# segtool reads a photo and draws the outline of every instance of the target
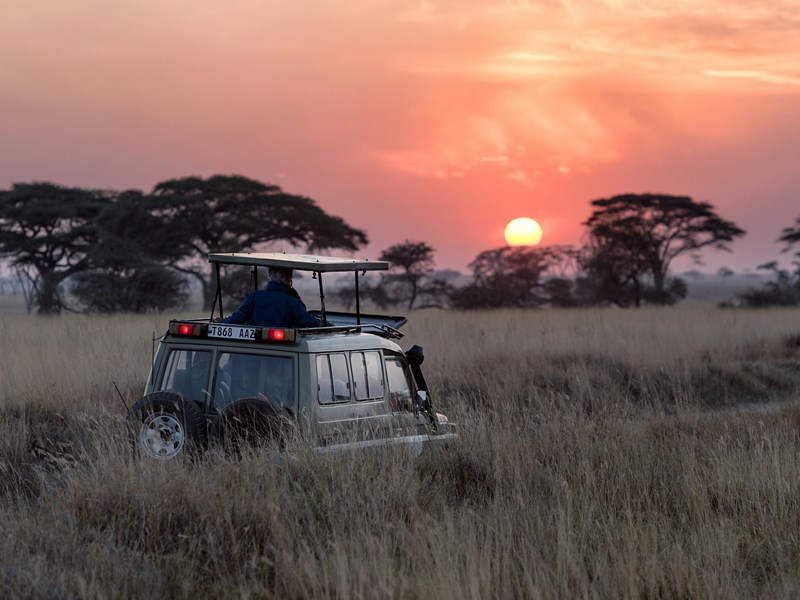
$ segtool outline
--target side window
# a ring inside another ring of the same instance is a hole
[[[340,403],[349,402],[351,398],[349,376],[345,354],[337,353],[335,354],[325,354],[317,356],[318,400],[321,404]]]
[[[169,355],[165,372],[160,386],[160,390],[173,390],[181,393],[193,400],[204,403],[210,394],[208,392],[209,374],[211,363],[211,351],[172,350]]]
[[[318,355],[316,359],[317,364],[318,392],[318,400],[320,404],[328,404],[333,403],[333,380],[331,375],[330,360],[329,355]]]
[[[389,393],[391,407],[394,412],[403,411],[409,411],[413,409],[411,380],[409,374],[405,361],[397,357],[391,357],[387,356],[385,361],[387,374]]]
[[[367,379],[370,397],[377,398],[383,398],[385,395],[385,388],[384,379],[381,356],[380,352],[364,352],[367,375]]]
[[[292,409],[294,404],[294,375],[293,362],[290,357],[272,356],[263,356],[233,353],[220,353],[215,376],[215,404],[217,408],[222,408],[234,400],[247,397],[264,397],[280,405]]]
[[[384,389],[383,372],[381,366],[380,356],[379,352],[370,351],[366,352],[351,352],[351,365],[353,377],[355,395],[357,400],[379,399],[384,397]]]

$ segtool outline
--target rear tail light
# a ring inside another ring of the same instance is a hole
[[[169,326],[169,333],[173,335],[197,337],[203,335],[203,325],[198,324],[171,322]]]
[[[262,339],[273,342],[295,342],[295,330],[290,329],[266,328],[262,330]]]

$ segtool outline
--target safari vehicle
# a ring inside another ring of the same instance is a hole
[[[420,452],[427,443],[454,438],[454,429],[445,416],[435,413],[422,371],[423,351],[418,345],[404,352],[397,343],[405,317],[361,314],[358,279],[369,271],[387,270],[389,263],[322,256],[272,253],[209,254],[217,278],[217,293],[209,320],[173,320],[160,341],[143,396],[130,410],[127,421],[133,444],[139,454],[162,461],[201,452],[214,441],[224,444],[276,440],[280,444],[289,436],[300,435],[321,452],[390,444],[408,444]],[[259,269],[279,267],[312,272],[319,285],[320,311],[310,311],[320,317],[324,327],[301,329],[231,325],[212,321],[216,309],[223,318],[220,265],[239,265],[250,269],[252,286],[258,290]],[[353,272],[355,284],[356,313],[327,312],[324,303],[323,273]]]

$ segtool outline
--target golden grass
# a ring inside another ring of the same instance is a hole
[[[234,461],[215,451],[196,464],[160,464],[131,461],[122,432],[124,410],[110,382],[116,381],[130,401],[141,393],[149,366],[152,332],[165,330],[167,317],[0,318],[0,595],[4,597],[78,597],[517,598],[796,597],[800,586],[800,403],[800,310],[724,311],[699,307],[643,310],[517,311],[486,313],[419,312],[412,315],[404,343],[425,346],[425,371],[439,407],[462,424],[458,442],[417,458],[398,451],[318,456],[296,441],[285,456],[263,448]]]
[[[122,406],[114,390],[113,381],[130,396],[142,395],[152,355],[152,338],[161,336],[167,328],[169,318],[154,316],[127,316],[117,317],[69,315],[61,317],[20,316],[0,317],[0,331],[3,359],[0,363],[0,379],[3,383],[0,393],[0,405],[27,404],[33,402],[64,406],[65,410],[102,406],[106,404],[116,403]]]

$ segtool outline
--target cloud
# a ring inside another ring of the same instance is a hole
[[[67,7],[16,4],[0,24],[0,63],[7,95],[14,94],[15,102],[40,105],[42,132],[59,130],[55,120],[81,122],[87,131],[105,121],[130,138],[143,121],[187,139],[201,134],[208,148],[218,148],[221,137],[253,154],[273,152],[280,160],[292,151],[299,156],[334,147],[339,155],[368,156],[390,170],[429,177],[460,178],[476,171],[490,171],[513,181],[532,181],[540,174],[558,173],[563,166],[572,174],[646,155],[652,161],[680,135],[721,136],[734,126],[714,128],[701,122],[687,98],[704,94],[793,94],[800,82],[800,5],[794,0],[487,0],[355,0],[342,4],[303,0],[198,0],[187,13],[185,0],[147,0],[120,7],[96,0],[76,0]],[[0,126],[10,103],[0,96]],[[747,127],[746,119],[738,119],[736,127]]]
[[[783,75],[768,72],[748,70],[717,70],[709,69],[704,71],[704,74],[710,77],[740,79],[747,79],[780,85],[796,86],[800,85],[800,77]]]
[[[523,1],[487,2],[483,0],[429,1],[419,4],[415,13],[425,21],[406,24],[418,34],[418,46],[396,56],[396,69],[418,79],[422,92],[414,97],[416,115],[424,115],[409,146],[395,148],[391,156],[415,157],[414,161],[396,160],[391,164],[414,172],[461,173],[488,167],[483,157],[496,155],[498,146],[525,147],[524,151],[507,153],[505,161],[490,165],[505,172],[506,179],[531,181],[519,174],[534,172],[583,173],[598,165],[646,156],[648,161],[657,161],[679,135],[702,138],[705,129],[714,140],[736,127],[717,128],[712,119],[706,129],[685,106],[689,98],[704,95],[729,95],[729,106],[746,105],[747,96],[781,88],[790,93],[800,81],[796,58],[800,53],[800,5],[791,0],[728,2],[724,0],[651,0]],[[456,19],[468,25],[457,31],[452,26]],[[421,158],[432,162],[429,168],[420,167]]]

